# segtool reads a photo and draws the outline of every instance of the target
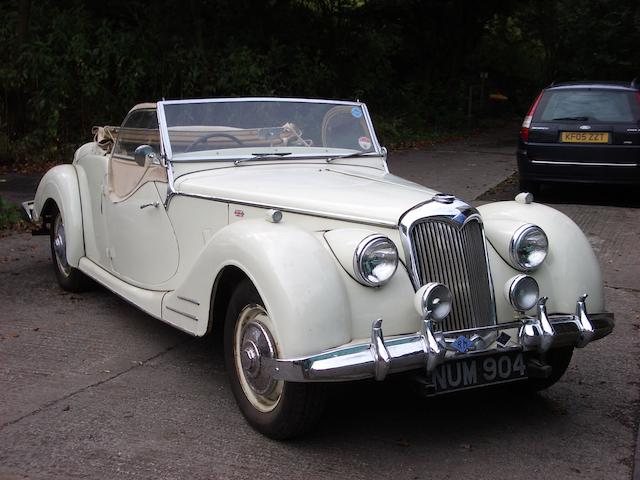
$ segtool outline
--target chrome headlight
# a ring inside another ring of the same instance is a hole
[[[508,280],[505,285],[505,295],[515,310],[521,312],[525,312],[531,309],[538,303],[539,297],[539,287],[537,282],[533,277],[523,274],[519,274]]]
[[[548,248],[548,240],[546,235],[540,227],[530,224],[526,224],[516,230],[511,240],[510,247],[510,256],[513,266],[518,269],[524,271],[534,269],[541,265],[547,256]]]
[[[384,284],[391,279],[396,270],[398,263],[398,252],[394,243],[387,237],[380,235],[372,235],[363,239],[359,244],[354,254],[354,270],[357,281],[366,286],[379,286]]]

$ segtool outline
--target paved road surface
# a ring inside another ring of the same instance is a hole
[[[194,339],[154,320],[102,288],[80,295],[63,293],[55,284],[46,238],[12,233],[0,241],[0,479],[66,479],[70,478],[143,479],[272,478],[276,479],[377,478],[411,479],[510,478],[631,479],[639,409],[640,309],[640,268],[636,245],[640,229],[640,214],[635,206],[610,206],[611,196],[577,190],[569,198],[550,191],[544,194],[585,229],[603,265],[608,303],[618,318],[615,332],[607,338],[576,353],[566,377],[551,389],[538,395],[522,396],[506,388],[425,400],[413,394],[408,384],[367,382],[334,388],[330,409],[317,433],[297,442],[279,443],[263,438],[247,426],[234,404],[215,339]],[[480,201],[513,196],[513,181],[496,186],[514,172],[512,131],[421,151],[398,152],[390,156],[391,171],[472,200],[491,189]],[[29,195],[14,187],[16,201]],[[0,184],[0,195],[9,188],[6,182]]]

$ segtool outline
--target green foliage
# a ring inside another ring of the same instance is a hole
[[[0,230],[2,230],[15,227],[23,223],[20,212],[19,207],[12,203],[8,202],[1,197],[0,198]]]
[[[119,124],[133,104],[163,98],[251,95],[309,96],[364,100],[368,103],[384,139],[399,141],[423,136],[426,130],[445,131],[465,123],[470,86],[478,107],[479,71],[489,72],[485,94],[499,90],[510,98],[508,113],[525,111],[535,91],[552,80],[566,80],[590,77],[629,80],[637,73],[640,32],[640,6],[634,0],[526,0],[519,3],[489,0],[472,4],[463,0],[272,0],[261,2],[246,0],[207,0],[169,1],[113,0],[107,4],[82,0],[5,0],[0,6],[0,161],[66,159],[71,147],[87,140],[93,124]]]

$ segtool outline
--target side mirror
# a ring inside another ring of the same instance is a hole
[[[157,155],[154,150],[150,145],[145,144],[137,147],[134,152],[134,160],[139,166],[143,167],[155,163],[159,164],[157,157]]]

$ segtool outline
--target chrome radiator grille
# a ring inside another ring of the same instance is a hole
[[[414,224],[410,236],[419,283],[423,285],[429,282],[437,282],[445,284],[451,289],[453,296],[453,304],[451,313],[445,321],[443,327],[444,331],[460,330],[495,324],[495,314],[486,259],[485,247],[481,224],[476,220],[469,221],[461,229],[448,222],[431,219],[425,219]]]

